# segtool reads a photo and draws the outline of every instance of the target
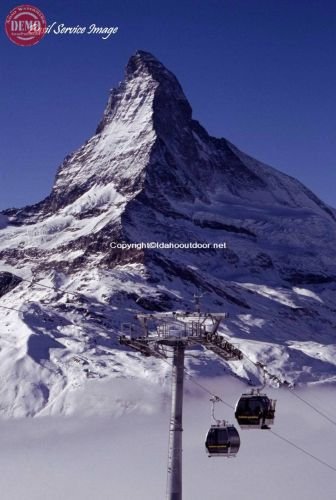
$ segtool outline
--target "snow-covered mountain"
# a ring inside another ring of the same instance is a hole
[[[117,344],[121,323],[132,321],[135,312],[192,309],[195,290],[204,291],[203,308],[231,313],[221,330],[248,355],[243,361],[225,364],[207,353],[197,350],[197,356],[189,359],[189,368],[204,375],[220,373],[225,369],[245,379],[261,376],[249,359],[267,364],[269,372],[284,382],[336,381],[335,313],[336,309],[336,213],[298,181],[246,155],[225,139],[212,138],[192,116],[192,110],[176,77],[149,53],[139,51],[129,60],[124,81],[111,93],[101,121],[94,136],[77,151],[67,157],[59,168],[52,191],[48,197],[36,205],[4,211],[0,216],[0,305],[1,373],[0,406],[2,415],[16,416],[71,412],[66,395],[88,378],[112,376],[165,378],[167,367],[165,363],[142,358]],[[209,244],[211,248],[116,248],[121,243],[140,243]],[[214,248],[214,244],[222,244],[223,248]]]

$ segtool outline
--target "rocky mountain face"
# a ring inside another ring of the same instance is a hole
[[[253,360],[266,363],[271,373],[289,382],[331,381],[336,379],[335,315],[336,281],[336,213],[298,181],[244,154],[227,140],[211,137],[192,116],[192,110],[177,79],[151,54],[140,51],[129,59],[124,81],[110,93],[106,109],[94,135],[77,151],[67,157],[59,168],[52,191],[46,199],[33,206],[5,211],[0,216],[0,260],[1,376],[7,383],[0,388],[1,412],[7,415],[31,415],[72,411],[67,405],[67,393],[90,378],[113,376],[145,376],[150,365],[153,378],[164,377],[165,367],[129,353],[118,345],[117,337],[122,322],[131,321],[135,312],[193,308],[193,296],[196,290],[204,291],[203,308],[231,313],[222,330]],[[247,359],[242,362],[223,364],[198,351],[198,362],[189,368],[201,373],[219,373],[225,369],[242,378],[251,379],[260,375]],[[121,243],[201,244],[210,248],[116,248]]]

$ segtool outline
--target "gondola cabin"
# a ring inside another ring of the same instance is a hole
[[[207,452],[209,457],[235,457],[240,447],[240,438],[237,430],[233,425],[223,424],[216,424],[212,425],[207,435],[205,444]]]
[[[276,400],[269,399],[267,395],[252,391],[250,394],[243,394],[236,405],[235,416],[239,424],[242,429],[269,429],[269,426],[274,424]]]

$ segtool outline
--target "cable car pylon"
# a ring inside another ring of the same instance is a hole
[[[184,367],[185,349],[200,345],[215,353],[223,359],[229,361],[241,360],[243,356],[241,351],[221,335],[218,332],[221,321],[228,317],[228,313],[201,313],[198,301],[196,312],[186,312],[180,311],[146,314],[139,314],[135,316],[141,327],[141,333],[132,325],[128,324],[122,325],[122,333],[119,338],[120,344],[127,346],[147,356],[154,356],[158,358],[168,358],[172,354],[173,358],[172,369],[171,414],[170,421],[166,500],[182,500],[182,434]]]

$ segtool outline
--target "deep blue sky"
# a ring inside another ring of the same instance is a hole
[[[43,0],[30,2],[44,11],[48,22],[56,21],[68,25],[86,25],[119,26],[119,33],[105,41],[93,36],[47,36],[37,45],[27,48],[13,45],[4,34],[4,21],[9,10],[20,2],[1,1],[0,65],[0,117],[1,123],[0,146],[0,209],[36,202],[49,193],[57,167],[67,154],[79,147],[94,131],[105,106],[109,89],[120,81],[128,58],[138,49],[150,51],[177,75],[194,110],[194,116],[214,135],[226,137],[246,152],[299,179],[325,201],[336,207],[335,131],[336,127],[335,97],[336,79],[336,2],[332,0],[112,0],[79,1]]]

